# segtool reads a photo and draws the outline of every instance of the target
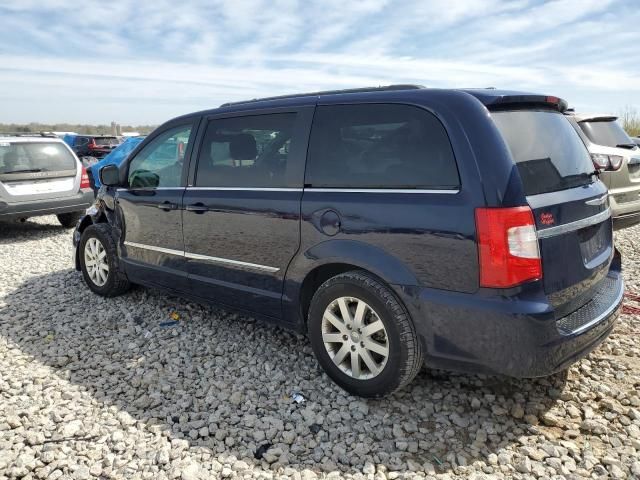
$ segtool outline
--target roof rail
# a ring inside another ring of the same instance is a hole
[[[50,132],[0,132],[0,137],[41,137],[54,138],[58,138],[54,133]]]
[[[363,93],[366,92],[387,91],[425,89],[425,87],[421,85],[409,84],[394,84],[394,85],[371,87],[335,90],[320,91],[304,93],[258,98],[243,101],[229,102],[222,104],[221,107],[265,101],[314,96],[336,94]]]

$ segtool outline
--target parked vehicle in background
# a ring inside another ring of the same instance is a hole
[[[68,143],[86,167],[95,163],[100,159],[107,155],[121,143],[117,136],[97,135],[64,135],[64,142]]]
[[[55,214],[62,225],[68,228],[75,226],[78,219],[93,202],[94,194],[90,187],[86,171],[69,146],[55,136],[16,134],[0,134],[0,221],[5,220],[24,219],[35,216]]]
[[[107,165],[120,165],[135,148],[144,140],[145,136],[140,136],[136,137],[128,137],[119,145],[101,160],[87,168],[88,173],[91,185],[94,190],[98,190],[101,186],[101,184],[98,173],[101,168]]]
[[[619,124],[616,116],[604,115],[569,113],[568,118],[581,135],[587,146],[591,155],[594,165],[600,173],[601,180],[605,183],[609,190],[609,197],[615,229],[624,228],[640,223],[640,149]]]
[[[357,396],[385,396],[409,383],[425,363],[431,367],[499,373],[520,377],[544,376],[562,370],[600,344],[612,330],[623,296],[620,255],[615,249],[606,187],[598,178],[585,145],[562,113],[567,103],[551,96],[495,90],[436,90],[404,85],[379,88],[314,93],[235,103],[177,118],[156,129],[119,167],[111,165],[100,169],[102,187],[95,207],[79,224],[73,236],[77,267],[91,291],[106,297],[122,294],[133,283],[160,288],[201,301],[220,303],[307,333],[319,363],[337,384]]]

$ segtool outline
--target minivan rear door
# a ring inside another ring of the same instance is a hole
[[[33,140],[1,141],[0,142],[0,196],[12,203],[67,197],[75,194],[79,191],[80,178],[79,163],[67,145],[59,141],[37,141]]]
[[[546,109],[495,110],[491,115],[510,150],[523,185],[528,202],[533,211],[537,227],[543,267],[544,288],[556,308],[556,314],[570,313],[586,303],[608,271],[614,250],[611,218],[606,187],[598,178],[586,147],[567,119],[560,112]]]

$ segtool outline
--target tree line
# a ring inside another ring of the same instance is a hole
[[[640,115],[637,109],[631,106],[627,106],[619,113],[619,121],[628,134],[632,136],[639,137],[640,135]]]
[[[0,133],[21,133],[58,132],[64,132],[69,131],[81,134],[98,135],[109,135],[113,134],[111,125],[72,124],[66,123],[47,124],[43,123],[32,122],[27,124],[9,123],[0,123]],[[153,125],[139,125],[135,126],[129,125],[121,125],[121,132],[138,132],[142,134],[148,134],[156,127]]]
[[[97,135],[102,134],[109,135],[113,133],[111,125],[70,124],[66,123],[46,124],[42,123],[32,122],[27,124],[9,123],[8,124],[0,123],[0,133],[32,133],[56,131],[70,131],[82,134],[90,134]],[[618,120],[630,136],[640,136],[640,114],[636,108],[631,106],[626,106],[618,113]],[[141,134],[149,134],[156,126],[154,125],[121,125],[121,132],[138,132]]]

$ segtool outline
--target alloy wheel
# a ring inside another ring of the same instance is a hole
[[[90,237],[86,242],[84,250],[84,261],[87,272],[91,280],[96,286],[101,287],[105,285],[108,279],[109,267],[107,260],[107,253],[103,245],[100,240],[94,237]]]
[[[380,374],[386,365],[389,355],[389,342],[386,330],[382,321],[375,311],[367,303],[360,299],[352,297],[340,297],[329,304],[325,310],[322,321],[322,339],[326,350],[333,362],[340,370],[354,379],[363,380],[374,378]]]

